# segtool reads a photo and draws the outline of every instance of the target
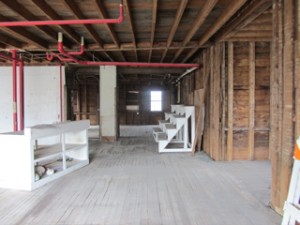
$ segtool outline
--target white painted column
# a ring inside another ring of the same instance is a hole
[[[116,90],[117,79],[116,66],[100,66],[100,77],[99,81],[100,93],[100,140],[105,141],[112,142],[117,140],[117,123]]]

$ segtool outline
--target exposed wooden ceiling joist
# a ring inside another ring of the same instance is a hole
[[[213,24],[205,33],[200,39],[199,41],[199,45],[202,45],[206,43],[222,26],[239,10],[247,1],[248,0],[234,0],[236,1],[231,1],[229,5],[227,5],[227,7],[223,12]],[[196,48],[192,50],[187,54],[187,55],[182,61],[182,62],[186,62],[190,57],[194,55],[194,54],[198,49]]]
[[[51,20],[61,20],[64,19],[60,17],[45,1],[46,0],[32,0],[33,3],[42,10],[47,17]],[[77,43],[80,43],[81,37],[74,32],[70,27],[65,25],[66,26],[60,25],[61,29],[68,35],[68,37]]]
[[[108,16],[103,5],[100,0],[94,0],[95,6],[95,7],[101,18],[108,18]],[[118,46],[120,46],[120,42],[119,41],[116,33],[113,28],[111,24],[105,24],[106,29],[108,30],[111,37],[114,43]],[[123,61],[126,61],[126,59],[121,50],[120,52],[120,56],[121,56]]]
[[[182,46],[186,46],[188,44],[195,34],[204,23],[208,16],[211,12],[215,6],[217,4],[218,0],[209,0],[211,1],[206,1],[205,5],[203,6],[194,22],[192,26],[192,28],[188,33],[182,42]],[[181,49],[177,49],[179,50],[175,53],[173,60],[172,58],[172,62],[175,62],[178,57],[182,52],[184,49],[182,48]]]
[[[225,38],[233,35],[240,30],[249,24],[269,8],[270,8],[272,4],[272,0],[254,0],[256,1],[251,1],[240,14],[230,23],[224,27],[222,29],[217,35],[215,38],[215,41],[220,41],[225,39]]]
[[[62,1],[69,10],[73,12],[77,19],[86,19],[85,17],[79,9],[75,4],[75,2],[71,0],[62,0]],[[103,48],[103,41],[102,41],[97,33],[93,27],[89,24],[85,24],[84,26],[94,40],[99,46],[101,48]],[[104,52],[104,53],[106,56],[110,61],[114,61],[110,55],[108,53]]]
[[[128,0],[124,0],[124,8],[126,12],[126,15],[125,16],[127,17],[128,21],[132,36],[132,40],[135,47],[136,48],[136,40],[135,33],[133,25],[131,13],[129,7],[130,9],[130,6],[128,2]],[[138,61],[138,54],[136,49],[135,49],[136,61]]]
[[[118,68],[118,73],[127,74],[137,74],[135,73],[142,74],[153,74],[157,75],[174,74],[181,74],[186,71],[186,69],[180,68],[141,68],[125,67],[122,67]]]
[[[11,38],[11,37],[8,36],[3,34],[0,34],[0,42],[7,45],[17,49],[22,48],[23,45],[22,42],[16,40]]]
[[[149,51],[148,62],[151,62],[152,52],[153,48],[152,50],[155,35],[155,31],[157,18],[157,6],[158,0],[153,0],[152,15],[151,33],[150,41],[151,47]]]
[[[167,41],[167,47],[164,52],[160,61],[161,62],[163,62],[164,59],[171,44],[173,40],[174,36],[179,24],[186,7],[188,2],[188,0],[181,0],[180,4],[177,10],[173,25],[170,31]]]
[[[134,51],[135,49],[140,51],[141,50],[151,50],[149,49],[156,50],[165,50],[166,48],[166,42],[154,42],[153,44],[150,42],[139,42],[141,43],[136,43],[136,47],[133,43],[122,43],[119,48],[116,45],[112,44],[105,44],[104,46],[104,50],[107,51]],[[169,48],[170,49],[176,49],[185,48],[183,49],[195,48],[208,47],[206,46],[199,46],[197,42],[189,42],[189,44],[183,47],[182,48],[181,42],[173,42]],[[96,46],[98,45],[91,44],[89,46],[88,44],[88,49],[93,50],[98,50],[100,49]]]
[[[37,17],[28,10],[21,4],[16,1],[6,0],[1,0],[2,3],[22,17],[26,20],[31,21],[35,21],[39,19]],[[57,35],[57,34],[54,30],[49,27],[43,26],[38,26],[37,28],[53,39],[56,39]]]
[[[246,41],[250,40],[261,41],[270,41],[272,37],[272,15],[268,8],[272,4],[272,0],[207,0],[153,0],[149,1],[131,0],[123,0],[124,21],[117,25],[110,24],[94,25],[89,24],[83,25],[61,25],[26,27],[0,27],[0,48],[5,49],[15,48],[23,49],[27,52],[38,57],[48,51],[57,51],[57,32],[61,31],[65,34],[64,46],[73,52],[78,48],[81,34],[85,39],[86,60],[118,61],[157,62],[190,62],[195,52],[199,49],[207,47],[216,41],[231,40]],[[92,19],[108,19],[116,16],[116,10],[119,5],[119,0],[104,1],[98,0],[75,1],[69,0],[0,0],[0,22],[15,21],[61,20]]]
[[[2,30],[21,40],[26,40],[27,42],[37,46],[41,48],[42,49],[46,49],[48,48],[48,44],[43,40],[24,29],[25,28],[19,27],[1,27],[1,31]],[[0,16],[0,21],[9,21],[9,19],[1,15]]]

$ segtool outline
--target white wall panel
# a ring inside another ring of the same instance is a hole
[[[12,93],[12,68],[10,67],[1,67],[0,70],[0,132],[5,132],[12,131],[13,129],[13,114]]]
[[[38,124],[46,124],[59,122],[61,118],[60,111],[60,70],[59,66],[42,66],[37,67],[33,66],[24,66],[24,97],[25,127],[32,126]],[[0,67],[0,86],[1,84],[0,93],[0,132],[7,132],[13,130],[12,107],[12,76],[11,67]],[[64,84],[64,67],[63,70],[63,86]]]

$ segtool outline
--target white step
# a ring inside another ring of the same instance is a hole
[[[165,112],[165,120],[159,120],[159,128],[154,129],[153,134],[156,142],[158,142],[159,148],[159,152],[191,152],[191,146],[193,145],[195,132],[195,107],[193,106],[175,105],[171,105],[171,112]],[[188,138],[188,133],[191,133],[192,138],[191,142]]]

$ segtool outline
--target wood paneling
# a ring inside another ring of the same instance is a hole
[[[292,156],[296,138],[299,134],[296,126],[299,122],[296,113],[299,106],[298,98],[295,94],[297,89],[299,72],[297,65],[298,60],[297,57],[299,40],[295,34],[299,32],[299,27],[295,26],[300,11],[298,1],[286,0],[277,0],[273,2],[273,37],[272,50],[271,103],[270,144],[269,148],[273,150],[271,155],[272,161],[272,207],[277,211],[282,213],[282,209],[287,196],[293,160]]]

